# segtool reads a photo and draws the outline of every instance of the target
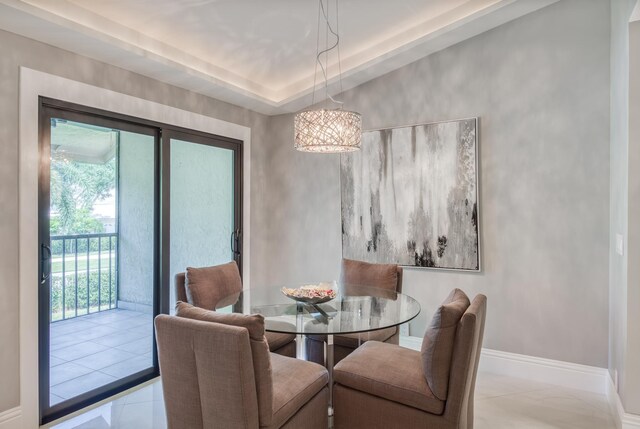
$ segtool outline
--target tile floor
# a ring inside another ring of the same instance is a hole
[[[52,405],[141,370],[152,366],[152,315],[129,310],[114,309],[53,323],[50,326],[51,339],[50,364],[50,384],[51,388],[50,399]]]
[[[475,406],[476,416],[474,429],[614,429],[615,427],[605,396],[526,380],[480,372],[478,376]],[[161,382],[157,380],[139,389],[57,425],[52,429],[105,429],[109,428],[130,429],[161,429],[166,428]]]

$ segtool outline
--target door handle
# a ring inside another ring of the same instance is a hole
[[[231,237],[231,250],[234,256],[239,256],[240,254],[240,240],[241,234],[240,229],[237,229],[232,232]]]
[[[236,256],[240,256],[241,250],[241,241],[242,233],[240,229],[238,229],[237,228],[235,237],[236,239],[236,249],[235,254]]]
[[[50,277],[51,271],[51,258],[52,256],[50,247],[44,243],[41,243],[41,276],[40,283],[45,284]]]
[[[236,230],[233,230],[230,237],[230,249],[235,256],[235,238]]]

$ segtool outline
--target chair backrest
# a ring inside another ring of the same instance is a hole
[[[186,302],[210,310],[235,304],[242,289],[242,282],[237,264],[234,260],[228,263],[211,267],[197,268],[188,267],[186,273],[178,273],[175,277],[175,284],[176,300]]]
[[[188,302],[188,297],[187,297],[185,284],[186,276],[184,272],[182,272],[175,275],[175,287],[176,301]]]
[[[397,274],[397,285],[396,290],[398,293],[402,293],[403,272],[403,270],[402,266],[398,265],[396,268]]]
[[[377,287],[383,289],[391,289],[395,292],[402,293],[403,270],[401,266],[394,264],[379,264],[369,263],[362,261],[351,260],[342,258],[340,283],[346,285],[354,287],[362,286],[371,287]],[[395,276],[395,281],[391,286],[390,279]]]
[[[158,315],[155,320],[160,367],[168,426],[172,429],[201,429],[213,427],[258,428],[260,423],[251,344],[248,330],[243,327],[221,324],[165,315]]]
[[[455,423],[459,429],[472,429],[474,418],[474,395],[477,371],[482,345],[486,315],[487,297],[479,293],[474,299],[458,323],[453,352],[447,398],[443,417],[447,420]]]

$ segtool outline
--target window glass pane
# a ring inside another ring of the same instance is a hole
[[[62,119],[51,119],[50,213],[49,218],[52,258],[51,264],[50,353],[50,407],[152,366],[154,239],[154,137]]]
[[[171,276],[172,280],[177,273],[185,271],[186,267],[200,267],[216,265],[228,262],[233,259],[230,242],[234,224],[234,156],[232,150],[179,140],[171,139],[170,227],[171,241],[170,240]],[[172,293],[172,312],[175,305],[175,293]]]

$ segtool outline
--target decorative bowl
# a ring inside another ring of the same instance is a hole
[[[316,285],[305,285],[298,288],[287,288],[283,287],[281,290],[284,295],[296,301],[311,304],[318,304],[328,302],[336,297],[336,291],[332,288],[330,284],[324,283]]]

